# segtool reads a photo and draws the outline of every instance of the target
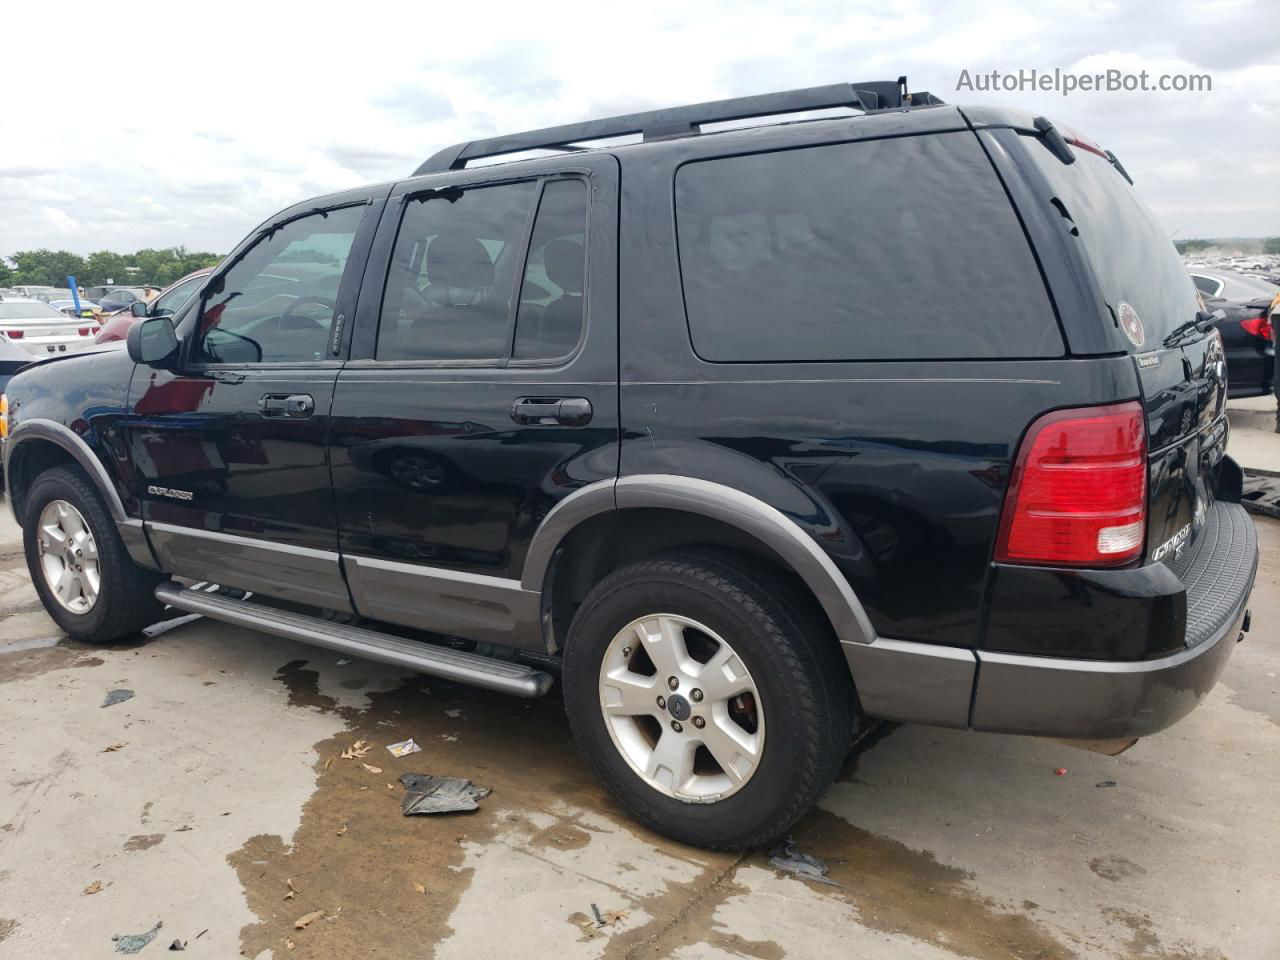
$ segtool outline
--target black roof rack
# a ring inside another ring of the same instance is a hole
[[[471,160],[539,149],[574,151],[582,149],[579,142],[639,134],[647,141],[700,133],[700,124],[730,121],[838,107],[853,107],[867,112],[911,106],[934,105],[942,102],[928,93],[908,94],[907,79],[903,76],[894,81],[835,84],[656,110],[559,126],[456,144],[434,154],[414,171],[414,175],[462,169]]]

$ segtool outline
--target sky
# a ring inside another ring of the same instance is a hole
[[[880,7],[814,0],[762,3],[648,0],[643,3],[381,3],[248,3],[232,0],[207,5],[99,1],[9,4],[0,43],[0,82],[7,94],[0,124],[0,255],[41,247],[124,252],[177,245],[225,253],[265,217],[294,202],[359,184],[408,176],[427,155],[452,142],[643,109],[827,83],[909,77],[911,90],[928,90],[948,103],[1014,105],[1075,128],[1117,153],[1173,238],[1280,235],[1280,4],[1272,0],[1203,0],[1156,3],[1060,2],[902,2]],[[1106,71],[1210,75],[1212,93],[987,91],[957,90],[962,75],[1054,69],[1081,74]]]

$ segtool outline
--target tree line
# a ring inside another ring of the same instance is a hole
[[[183,246],[164,249],[144,249],[131,254],[120,254],[108,251],[98,251],[85,257],[63,250],[42,249],[18,252],[7,257],[0,257],[0,287],[21,285],[65,287],[69,275],[75,276],[79,285],[85,287],[106,284],[163,287],[195,270],[216,265],[223,257],[219,254],[189,251]]]

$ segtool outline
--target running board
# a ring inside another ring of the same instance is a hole
[[[551,675],[523,664],[499,660],[410,640],[382,633],[182,587],[174,583],[162,583],[155,590],[156,599],[176,609],[370,660],[386,663],[446,679],[522,697],[544,696],[554,682]]]

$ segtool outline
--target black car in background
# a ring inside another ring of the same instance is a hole
[[[1272,320],[1268,315],[1268,310],[1280,288],[1264,279],[1225,270],[1191,268],[1191,276],[1209,311],[1222,310],[1226,316],[1215,324],[1222,337],[1228,368],[1229,397],[1236,398],[1267,395],[1272,392],[1275,363],[1275,353]]]

